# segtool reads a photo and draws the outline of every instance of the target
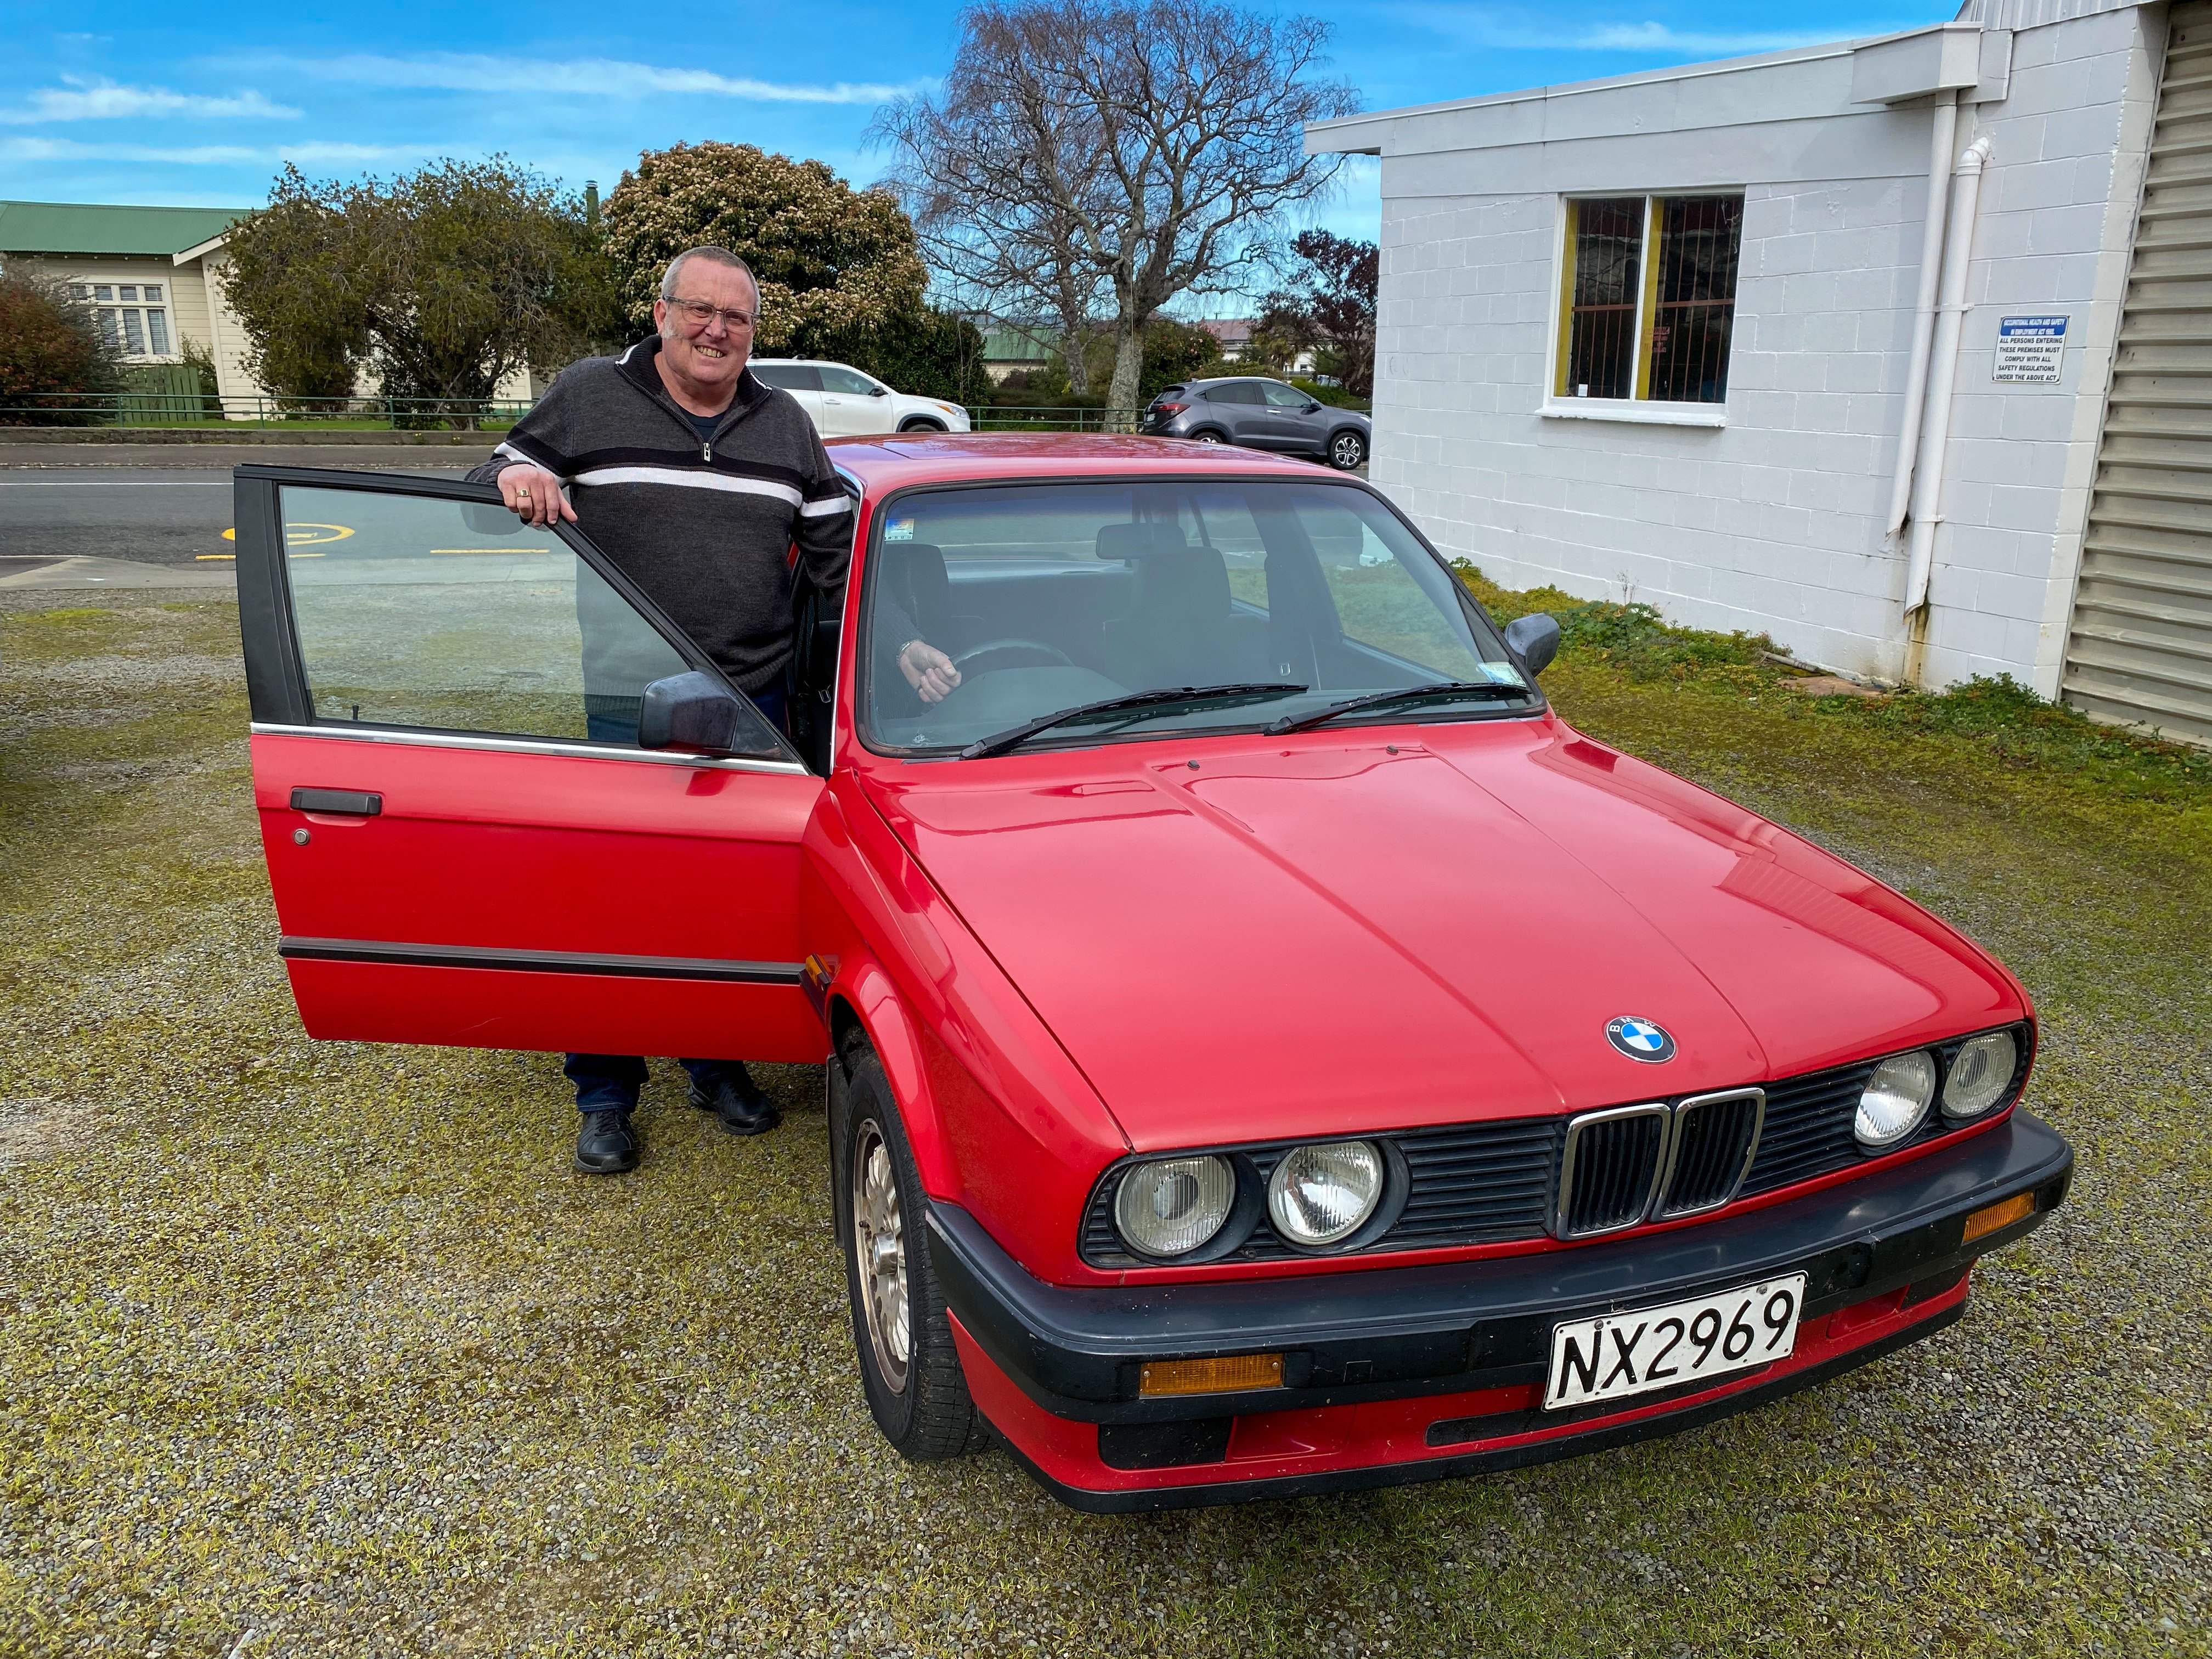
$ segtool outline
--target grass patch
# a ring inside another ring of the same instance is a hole
[[[999,1455],[912,1470],[880,1444],[859,1398],[830,1209],[817,1073],[769,1071],[790,1122],[757,1141],[723,1137],[660,1064],[642,1112],[647,1167],[619,1182],[569,1174],[570,1111],[550,1056],[308,1042],[290,1010],[252,812],[231,607],[112,595],[106,607],[0,613],[0,1652],[200,1656],[357,1654],[1214,1655],[1289,1650],[1332,1656],[2203,1655],[2211,1620],[2212,1276],[2191,1245],[2212,1201],[2211,839],[2200,763],[2002,693],[1808,703],[1753,644],[1668,629],[1630,606],[1584,611],[1547,685],[1564,714],[1591,734],[1734,795],[1861,862],[1990,944],[2039,997],[2045,1041],[2032,1099],[2081,1152],[2075,1200],[2051,1227],[1984,1267],[1968,1318],[1937,1340],[1767,1410],[1660,1443],[1488,1479],[1239,1510],[1113,1520],[1061,1510]]]

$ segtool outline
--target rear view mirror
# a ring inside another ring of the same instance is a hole
[[[1310,401],[1303,406],[1302,413],[1310,414],[1320,410],[1322,404],[1316,401]]]
[[[741,709],[736,697],[711,676],[698,671],[659,679],[645,686],[641,699],[638,741],[641,748],[654,750],[675,748],[720,753],[731,752]]]
[[[875,397],[884,397],[889,395],[889,389],[882,386],[878,385],[871,387],[870,395]]]
[[[1540,673],[1554,659],[1562,636],[1559,623],[1550,615],[1540,612],[1524,616],[1506,625],[1503,637],[1531,677]]]

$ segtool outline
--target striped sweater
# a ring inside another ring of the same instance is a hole
[[[662,343],[655,335],[613,358],[588,358],[567,368],[471,480],[490,483],[507,466],[526,459],[564,481],[581,532],[627,574],[747,693],[776,682],[791,658],[793,621],[790,551],[793,544],[816,585],[834,594],[846,579],[854,526],[851,501],[807,414],[789,394],[742,373],[731,405],[706,440],[663,386],[653,359]]]

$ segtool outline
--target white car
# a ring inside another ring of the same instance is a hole
[[[846,365],[824,362],[755,358],[749,366],[758,380],[789,392],[811,416],[822,437],[913,431],[968,431],[971,424],[964,408],[950,402],[900,393],[866,373]]]

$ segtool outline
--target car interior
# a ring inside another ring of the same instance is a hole
[[[1522,684],[1509,653],[1455,580],[1380,502],[1354,489],[1261,481],[1247,484],[1011,487],[906,496],[886,507],[865,578],[869,646],[863,684],[864,736],[892,751],[962,744],[1045,714],[1135,691],[1232,684],[1287,688],[1264,708],[1209,706],[1147,712],[1140,732],[1258,723],[1356,695],[1449,680]],[[962,681],[940,703],[927,705],[896,665],[897,650],[917,636],[951,657]],[[1070,726],[1066,738],[1097,738],[1096,727]]]

